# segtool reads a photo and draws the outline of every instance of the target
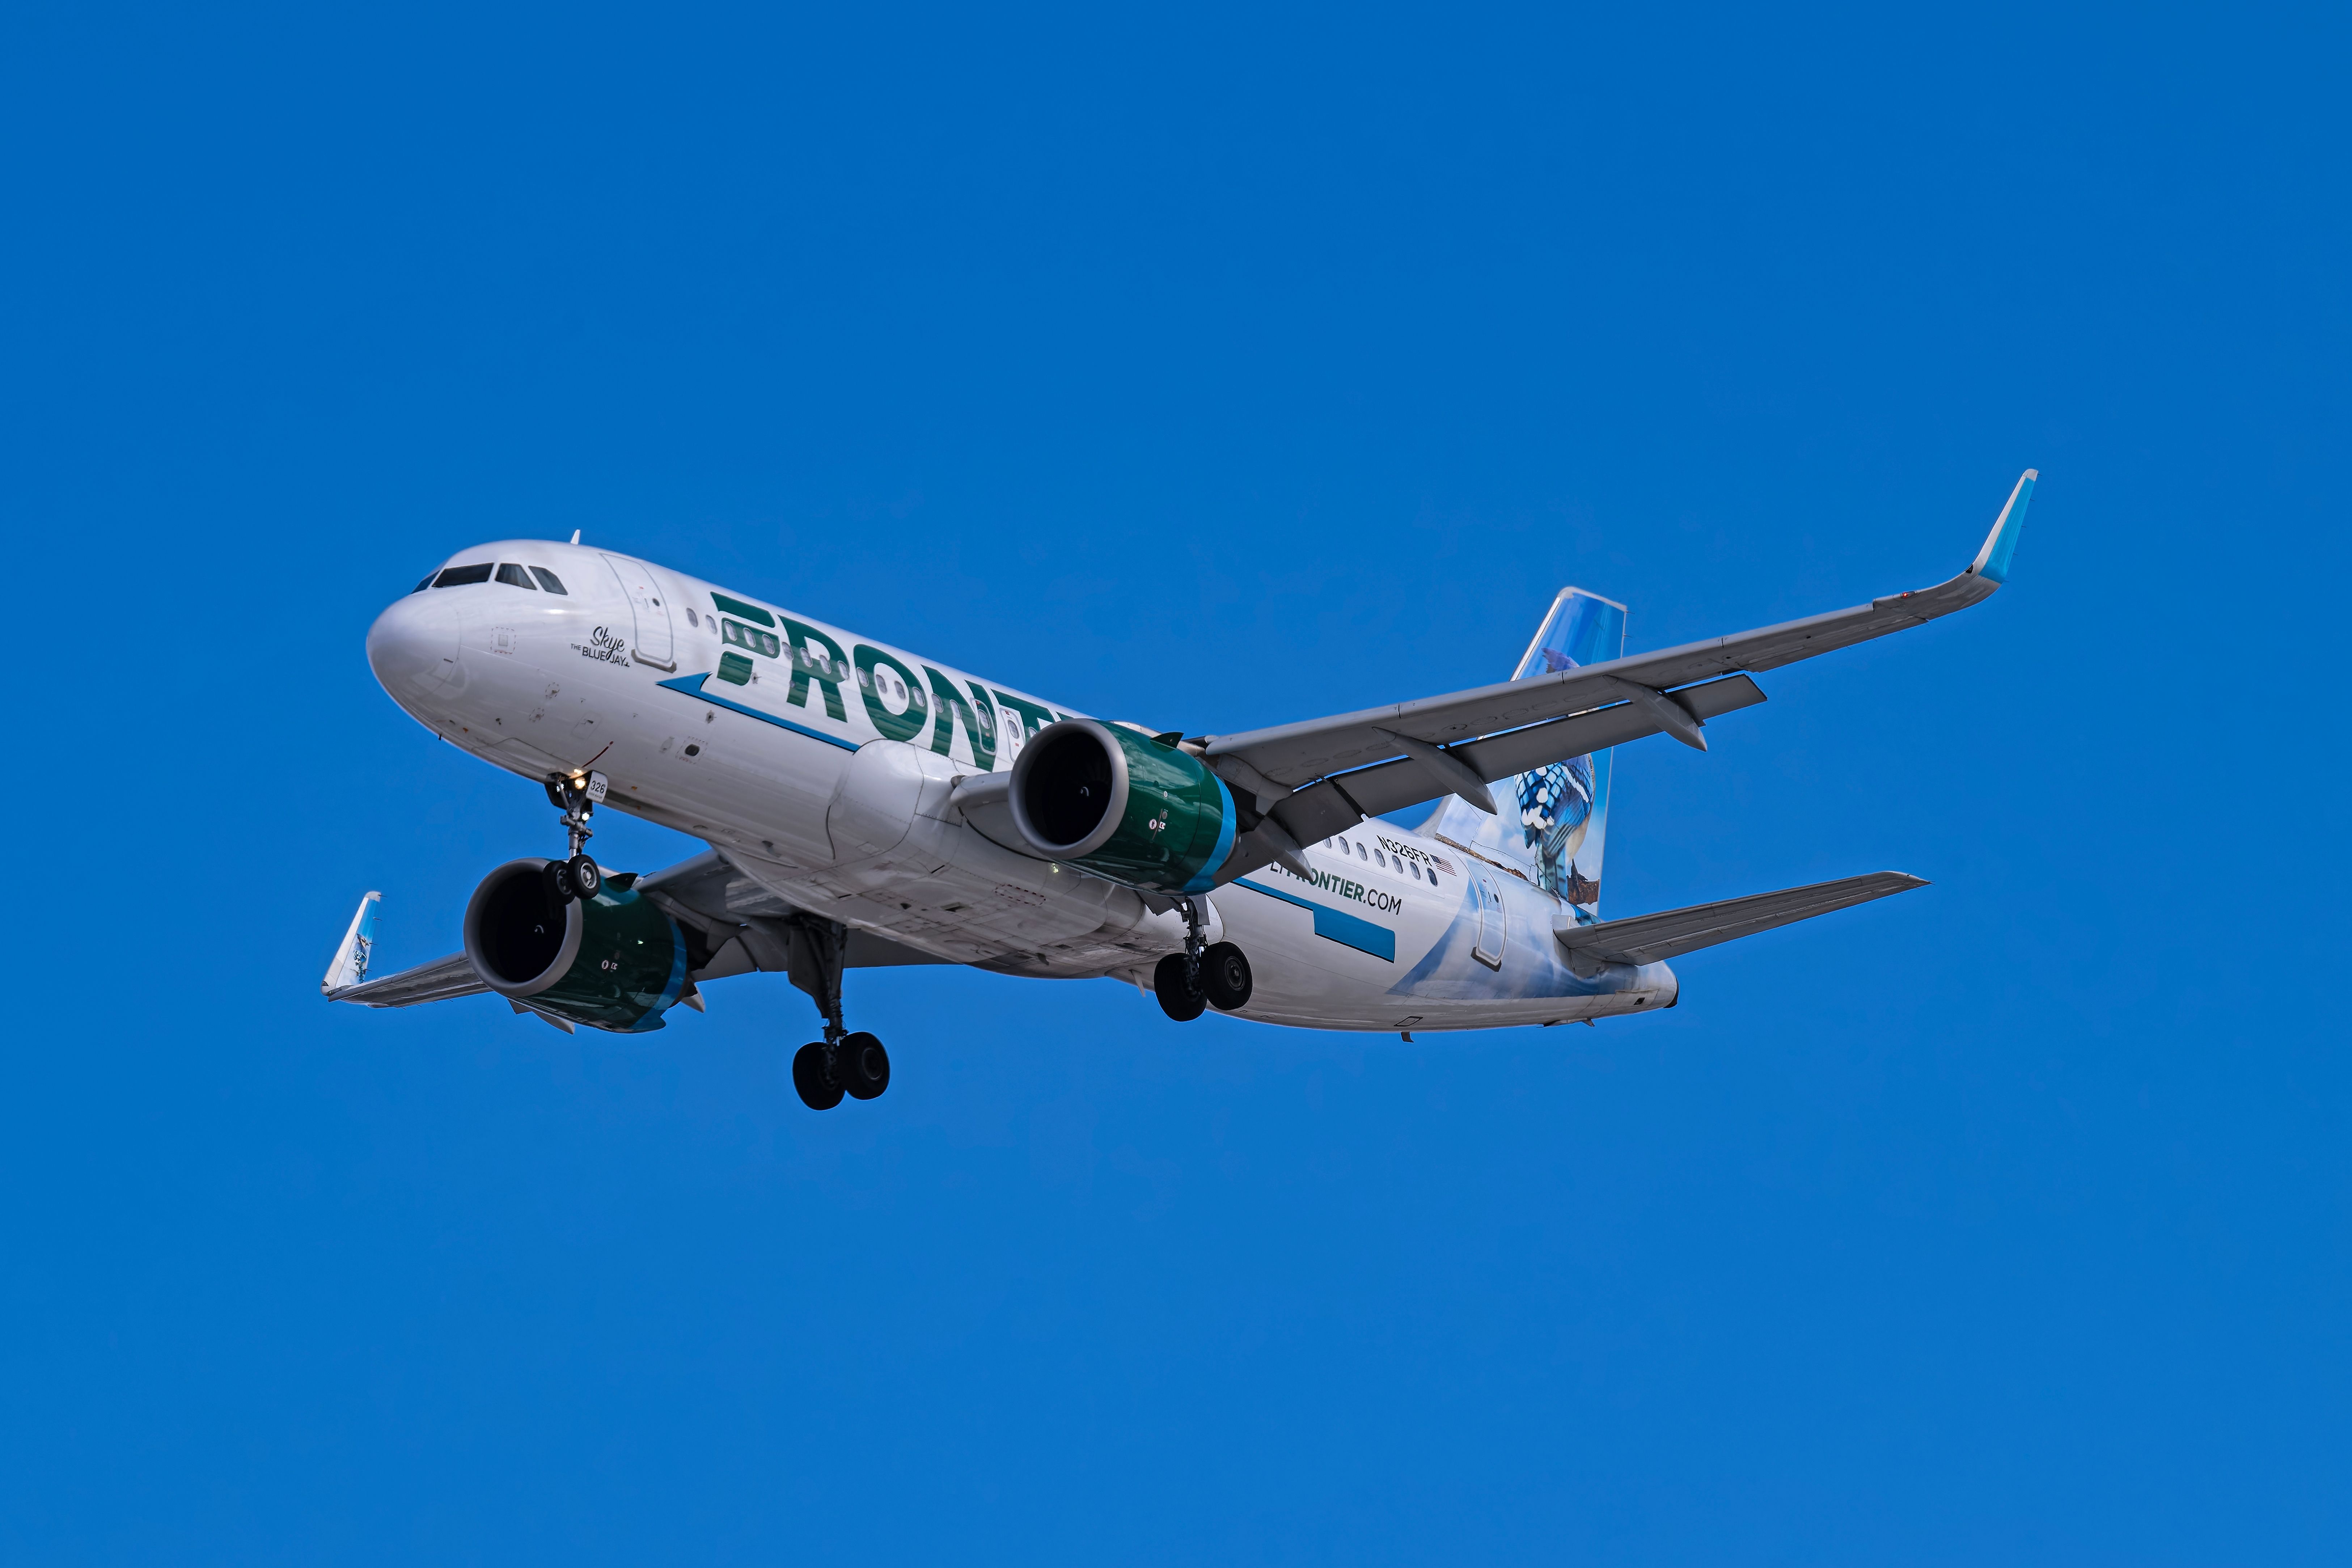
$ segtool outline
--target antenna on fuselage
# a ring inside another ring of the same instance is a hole
[[[572,545],[578,545],[581,541],[581,530],[575,529],[572,532],[570,542]]]

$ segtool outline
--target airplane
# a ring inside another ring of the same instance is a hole
[[[1585,1022],[1674,1007],[1680,989],[1669,959],[1927,884],[1891,870],[1627,918],[1600,916],[1612,748],[1657,733],[1705,752],[1706,723],[1766,700],[1753,675],[1939,618],[1989,598],[2006,579],[2038,471],[2025,470],[1968,569],[1937,585],[1763,628],[1629,657],[1622,605],[1574,586],[1557,594],[1509,681],[1236,733],[1193,733],[1093,717],[670,568],[571,542],[505,540],[457,552],[383,611],[366,636],[370,668],[394,702],[441,739],[543,787],[567,838],[562,857],[518,857],[488,871],[467,903],[459,953],[372,980],[379,891],[365,894],[321,985],[330,1000],[391,1008],[488,992],[559,1029],[647,1033],[680,1005],[702,1012],[709,983],[753,971],[782,973],[817,1005],[823,1034],[793,1057],[794,1089],[813,1110],[881,1095],[891,1081],[887,1049],[845,1021],[843,977],[851,969],[948,963],[1036,978],[1111,977],[1136,985],[1178,1023],[1208,1010],[1291,1027],[1400,1033]],[[652,874],[608,871],[586,849],[600,805],[679,830],[709,848]],[[1438,807],[1416,830],[1386,819],[1433,801]]]

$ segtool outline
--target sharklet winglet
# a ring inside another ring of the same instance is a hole
[[[321,994],[331,996],[338,991],[364,982],[371,958],[374,934],[375,917],[382,900],[381,891],[368,890],[363,896],[321,982]]]
[[[1968,572],[1997,586],[2005,581],[2034,487],[2038,478],[2038,469],[2027,468],[2021,477]]]

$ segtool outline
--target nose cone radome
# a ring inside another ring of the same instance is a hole
[[[388,694],[407,709],[462,685],[460,657],[461,609],[458,591],[429,589],[409,595],[390,605],[371,627],[366,645],[370,666]]]

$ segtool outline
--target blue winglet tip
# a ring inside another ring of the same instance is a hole
[[[2038,474],[2036,469],[2029,468],[2022,473],[1969,572],[1996,585],[2005,582]]]

